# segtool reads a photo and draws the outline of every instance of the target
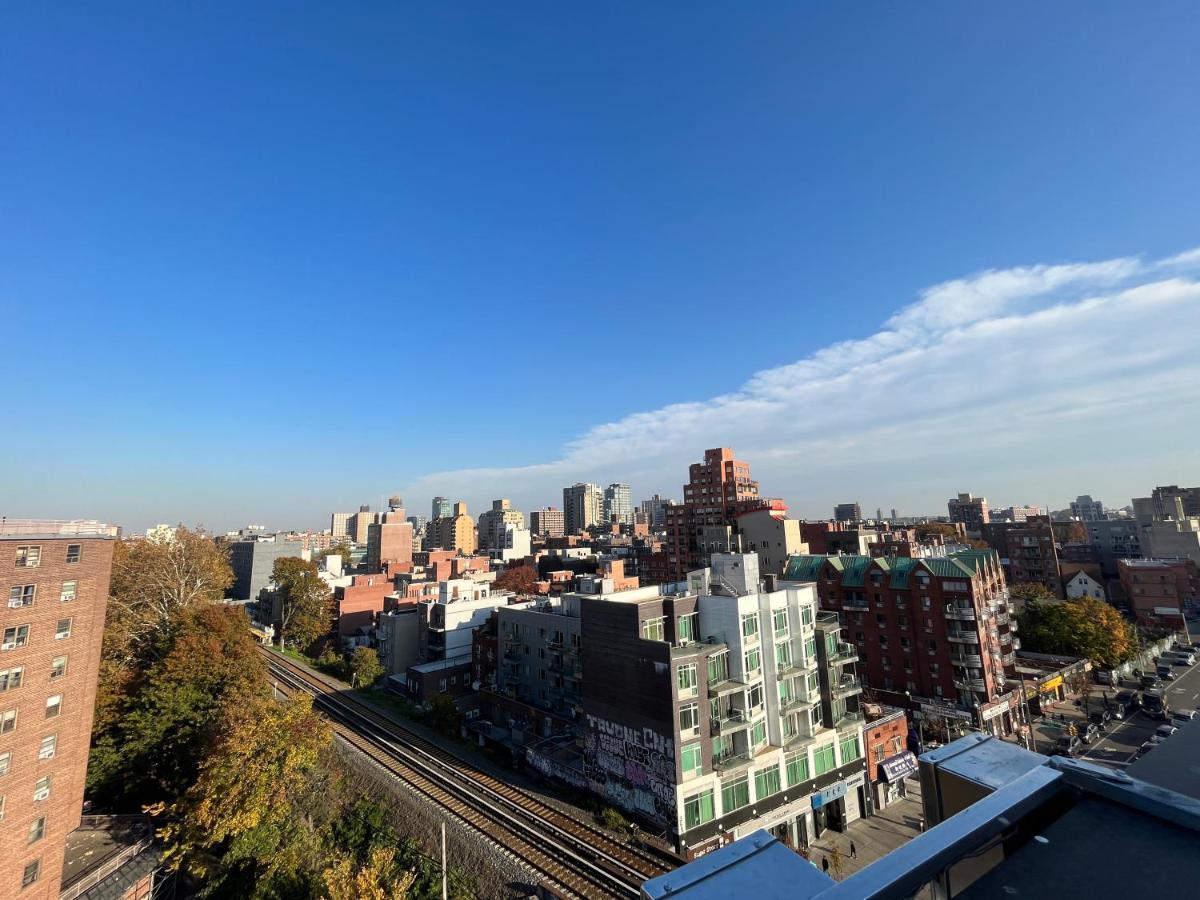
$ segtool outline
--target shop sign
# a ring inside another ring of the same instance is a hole
[[[921,709],[924,714],[969,721],[973,721],[973,714],[969,711],[960,709],[952,706],[932,703],[921,703]]]
[[[989,721],[1003,714],[1010,706],[1006,703],[1002,704],[997,704],[989,708],[981,710],[981,717],[984,722]]]
[[[1047,693],[1056,689],[1063,684],[1063,677],[1058,674],[1039,686],[1039,691],[1042,693]]]
[[[845,782],[838,782],[838,783],[812,796],[812,809],[818,809],[825,805],[846,795],[847,793],[847,786]]]
[[[915,755],[910,751],[904,751],[880,762],[879,764],[883,779],[888,782],[897,782],[918,769],[918,764]]]

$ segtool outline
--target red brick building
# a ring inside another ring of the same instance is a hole
[[[759,495],[759,484],[751,478],[749,464],[735,458],[731,448],[706,449],[703,462],[690,465],[689,483],[683,486],[683,502],[665,507],[665,522],[668,540],[667,569],[671,580],[684,580],[689,571],[708,566],[711,549],[705,546],[704,529],[723,525],[732,531],[738,513],[766,505]],[[718,548],[727,551],[730,547]]]
[[[45,900],[59,897],[67,835],[80,823],[97,679],[116,528],[97,523],[0,520],[0,595],[5,601],[0,614],[0,897]]]
[[[1118,567],[1120,581],[1130,607],[1139,625],[1154,628],[1178,629],[1184,626],[1183,612],[1189,605],[1200,604],[1200,572],[1195,562],[1189,559],[1149,559],[1145,560],[1119,560]]]
[[[361,629],[370,629],[375,623],[377,616],[384,611],[385,598],[396,590],[391,580],[381,574],[354,575],[351,585],[335,587],[334,592],[338,638],[344,639],[359,633]]]
[[[908,750],[908,717],[903,709],[869,703],[864,705],[865,724],[863,732],[868,778],[871,784],[876,809],[881,809],[906,795],[905,779],[917,770],[916,756]]]
[[[784,572],[785,580],[816,582],[821,608],[839,612],[847,639],[859,649],[859,673],[881,701],[940,720],[960,719],[999,734],[1008,734],[1017,726],[1017,692],[1008,690],[1006,676],[1015,673],[1015,649],[1019,647],[999,560],[994,552],[972,550],[934,558],[846,556],[793,556]]]

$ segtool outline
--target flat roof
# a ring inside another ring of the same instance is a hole
[[[65,538],[114,538],[119,535],[120,527],[93,520],[58,520],[0,517],[0,538],[35,538],[41,540]]]
[[[464,665],[470,665],[472,657],[470,653],[447,658],[443,660],[437,660],[410,666],[408,670],[424,673],[432,672]]]
[[[1200,717],[1183,724],[1176,733],[1137,760],[1125,770],[1132,777],[1200,800]]]

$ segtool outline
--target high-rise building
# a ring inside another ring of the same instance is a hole
[[[1032,517],[1044,516],[1044,512],[1041,507],[1033,505],[1015,506],[998,510],[993,513],[989,512],[989,521],[994,522],[998,520],[1002,522],[1023,523]]]
[[[605,487],[603,495],[603,520],[606,525],[616,520],[619,524],[632,524],[633,516],[632,495],[628,484],[614,483]]]
[[[233,571],[234,583],[227,591],[227,598],[242,601],[256,601],[262,590],[271,583],[275,560],[284,557],[301,557],[304,544],[298,540],[237,540],[228,543],[230,565]]]
[[[424,549],[424,545],[426,533],[426,529],[428,521],[426,517],[418,515],[410,515],[407,520],[413,529],[413,552],[418,552]]]
[[[61,522],[11,519],[0,522],[0,595],[8,598],[0,613],[0,897],[39,900],[57,900],[60,894],[67,834],[80,825],[85,780],[114,544],[119,529],[93,522]]]
[[[473,555],[478,547],[475,522],[467,511],[467,503],[457,502],[453,504],[451,515],[432,520],[427,527],[426,542],[430,549],[455,550],[464,555]]]
[[[711,545],[720,539],[711,529],[723,527],[732,531],[737,514],[756,508],[770,506],[769,501],[760,498],[758,483],[751,478],[749,464],[735,458],[731,448],[713,448],[705,451],[704,461],[689,466],[689,483],[683,486],[684,498],[682,504],[672,504],[666,508],[665,516],[668,544],[667,571],[673,580],[683,579],[688,571],[707,567]]]
[[[1103,521],[1106,517],[1102,502],[1094,499],[1089,495],[1079,495],[1070,505],[1070,513],[1072,518],[1083,522]]]
[[[1008,585],[1035,583],[1043,586],[1059,599],[1064,598],[1064,588],[1060,572],[1056,540],[1049,517],[1044,515],[1034,515],[1021,522],[989,522],[981,527],[982,536],[1001,558],[1004,563]]]
[[[565,518],[563,510],[552,507],[546,507],[533,511],[530,515],[530,530],[532,534],[547,537],[557,537],[565,535]]]
[[[964,524],[968,531],[979,532],[982,525],[990,522],[990,514],[987,499],[983,497],[975,497],[969,493],[960,493],[948,501],[949,522]]]
[[[353,513],[342,513],[336,512],[331,515],[331,536],[335,541],[339,539],[346,539],[350,537],[350,522],[354,515]]]
[[[389,572],[406,570],[411,567],[414,542],[412,524],[407,518],[400,497],[389,500],[389,510],[380,516],[380,521],[371,524],[368,529],[367,551],[366,560],[368,573],[380,573],[386,567]]]
[[[355,543],[366,545],[369,526],[379,521],[379,514],[371,513],[369,505],[362,505],[357,513],[351,516],[348,525],[349,536]]]
[[[510,501],[506,498],[492,501],[492,508],[481,514],[478,520],[478,547],[484,550],[504,549],[506,525],[512,525],[523,530],[525,525],[524,513],[511,508]]]
[[[1020,724],[1020,691],[1009,691],[1007,678],[1015,673],[1015,650],[1019,648],[1008,604],[1008,595],[998,555],[992,550],[969,550],[932,558],[806,555],[793,557],[784,571],[784,579],[816,583],[823,609],[839,612],[849,641],[856,645],[862,658],[860,671],[881,702],[910,709],[943,722],[965,722],[998,735],[1010,735]]]
[[[1181,488],[1176,485],[1157,486],[1152,493],[1150,500],[1154,511],[1154,517],[1158,519],[1179,518],[1181,508],[1183,517],[1200,516],[1200,487]],[[1135,506],[1139,503],[1138,499],[1134,501]],[[1179,504],[1175,504],[1178,498]]]
[[[656,494],[651,498],[640,503],[640,511],[645,517],[646,522],[652,529],[659,530],[665,526],[666,510],[668,506],[676,503],[676,501],[664,498]]]
[[[856,502],[842,503],[836,505],[834,511],[834,517],[836,521],[847,522],[861,521],[862,517],[860,504]]]
[[[433,498],[431,506],[431,520],[442,518],[447,518],[453,515],[453,505],[451,501],[444,497],[438,496]]]
[[[563,489],[565,528],[567,534],[578,534],[588,528],[601,522],[603,516],[604,504],[603,490],[597,485],[592,483],[577,483]]]

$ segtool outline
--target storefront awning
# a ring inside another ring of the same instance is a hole
[[[903,751],[878,763],[882,780],[894,784],[918,769],[918,764],[915,755],[910,751]]]

